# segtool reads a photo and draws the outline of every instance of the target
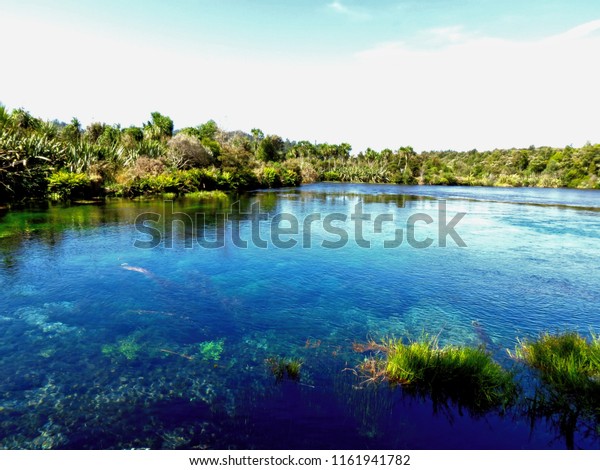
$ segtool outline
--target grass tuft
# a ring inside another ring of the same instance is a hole
[[[580,401],[596,401],[600,403],[600,354],[600,337],[593,335],[589,341],[574,331],[558,335],[544,334],[536,340],[520,341],[514,353],[509,353],[512,357],[525,363],[540,372],[541,380],[555,392]]]
[[[449,400],[475,411],[483,411],[500,406],[506,406],[513,402],[517,391],[512,374],[504,369],[491,358],[490,354],[481,348],[451,346],[439,347],[436,339],[426,339],[419,341],[414,341],[407,344],[399,340],[389,341],[378,350],[386,352],[384,357],[366,359],[360,368],[373,380],[385,380],[393,384],[398,384],[418,392],[428,394],[437,401]]]
[[[289,379],[295,381],[299,381],[301,372],[302,362],[300,359],[292,359],[276,357],[271,357],[266,360],[266,362],[274,376],[279,381],[287,377]]]

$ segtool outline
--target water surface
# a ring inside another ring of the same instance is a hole
[[[565,448],[564,438],[550,420],[531,424],[516,411],[479,416],[386,386],[367,384],[353,372],[364,356],[353,351],[351,344],[373,338],[438,335],[442,344],[484,345],[507,367],[513,366],[504,349],[514,348],[517,338],[535,337],[540,332],[573,329],[584,334],[599,330],[600,278],[600,192],[534,189],[410,187],[383,185],[317,184],[294,189],[258,192],[216,203],[187,200],[174,201],[175,223],[162,201],[113,201],[92,205],[50,206],[11,210],[0,216],[0,448],[302,448],[324,449],[419,448]],[[283,212],[298,220],[300,234],[280,237],[298,241],[292,249],[274,246],[269,220]],[[160,215],[161,244],[151,249],[135,248],[134,242],[150,240],[134,226],[137,215],[152,212]],[[275,380],[266,362],[273,357],[299,358],[303,363],[300,381]],[[307,216],[335,214],[334,226],[348,234],[347,244],[337,249],[322,247],[323,241],[336,242],[341,238],[318,222],[312,224],[310,238],[301,236]],[[455,229],[465,248],[449,237],[441,248],[438,227],[440,202],[446,202],[446,220],[464,212]],[[255,234],[267,242],[267,249],[252,244],[251,206],[257,201],[268,217]],[[214,214],[228,212],[237,199],[242,213],[230,214],[248,248],[234,246],[231,226]],[[597,434],[582,426],[576,434],[577,447],[598,448]],[[366,216],[361,233],[371,248],[360,247],[355,241],[357,203]],[[206,225],[201,233],[180,214],[205,214]],[[215,250],[200,246],[198,239],[217,239],[222,232],[226,245]],[[417,242],[431,237],[431,247],[418,250],[406,238],[412,229]],[[372,228],[375,217],[389,213],[395,222],[383,224],[379,234]],[[384,249],[384,241],[394,239],[397,229],[403,229],[400,247]],[[427,214],[434,223],[411,219],[414,214]]]

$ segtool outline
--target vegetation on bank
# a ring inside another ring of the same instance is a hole
[[[570,187],[600,189],[600,144],[561,149],[548,147],[485,151],[472,150],[467,152],[442,151],[417,153],[410,147],[377,151],[370,149],[353,155],[349,144],[311,143],[307,141],[292,142],[275,135],[266,135],[257,128],[248,133],[223,131],[214,121],[176,131],[172,119],[155,111],[144,125],[125,127],[95,122],[84,128],[75,117],[70,123],[40,120],[23,109],[9,110],[0,104],[0,202],[32,198],[76,199],[110,195],[129,197],[168,192],[177,195],[193,192],[214,190],[233,191],[296,185],[318,181],[417,184]]]

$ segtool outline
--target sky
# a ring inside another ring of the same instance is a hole
[[[95,121],[139,126],[150,119],[150,112],[158,111],[171,117],[177,129],[214,119],[223,129],[248,131],[255,128],[293,140],[351,144],[354,151],[412,146],[417,150],[460,150],[544,146],[577,146],[600,142],[600,0],[300,0],[172,0],[168,1],[0,0],[0,102],[10,109],[23,108],[40,118],[66,121],[75,116],[85,125]]]

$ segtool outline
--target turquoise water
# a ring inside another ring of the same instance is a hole
[[[424,448],[564,448],[566,440],[552,420],[530,421],[517,410],[479,415],[379,384],[368,384],[354,372],[364,356],[353,351],[352,343],[388,337],[438,335],[442,344],[485,345],[499,362],[512,367],[505,348],[514,348],[517,338],[535,337],[539,332],[573,329],[585,334],[599,330],[600,278],[600,192],[534,189],[411,187],[384,185],[314,184],[295,189],[251,193],[225,202],[174,201],[175,222],[162,201],[112,201],[96,205],[49,206],[5,211],[0,220],[0,448],[311,448],[315,449]],[[281,241],[296,239],[296,245],[288,249],[272,239],[271,218],[284,213],[299,222],[298,234],[281,235]],[[296,358],[302,361],[300,380],[276,380],[268,365],[269,358]],[[454,228],[464,247],[448,235],[445,248],[439,244],[439,209],[445,201],[447,223],[458,213],[465,213]],[[136,217],[150,213],[159,214],[159,224],[146,223],[161,235],[157,247],[144,249],[133,244],[152,240],[148,229],[136,230]],[[576,447],[598,448],[597,431],[583,422],[576,432]],[[370,242],[370,249],[356,244],[356,226],[351,217],[358,207],[372,219],[363,221],[362,239]],[[236,229],[221,217],[237,199],[240,209],[229,215],[249,247],[239,248],[233,241]],[[306,218],[338,214],[329,229],[318,221],[311,225],[310,236],[303,230]],[[222,233],[225,246],[211,250],[200,245],[199,239],[216,240]],[[253,221],[249,209],[257,202],[268,221]],[[381,214],[394,218],[376,233],[372,222]],[[400,247],[384,248],[384,240],[394,240],[397,229],[403,229]],[[432,246],[417,249],[408,242],[412,231],[417,242],[430,238]],[[342,232],[349,234],[344,247],[323,248],[322,242],[338,243]],[[205,214],[205,228],[191,223],[197,214]],[[251,242],[253,235],[267,241],[266,249]]]

